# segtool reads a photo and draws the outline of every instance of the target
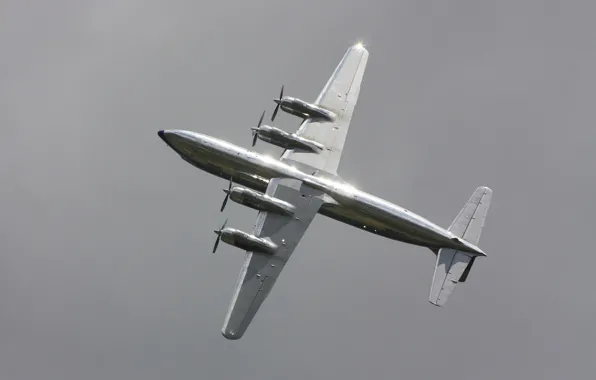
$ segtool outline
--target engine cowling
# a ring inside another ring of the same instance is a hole
[[[285,149],[302,149],[313,153],[317,153],[325,149],[325,146],[315,141],[304,138],[295,134],[291,134],[280,129],[271,126],[263,125],[256,130],[257,133],[260,139],[267,142]]]
[[[336,114],[330,111],[315,104],[309,103],[304,101],[300,99],[296,99],[297,102],[302,102],[302,106],[306,109],[306,113],[310,119],[319,120],[323,120],[327,122],[332,122],[336,120],[337,116]]]
[[[247,251],[254,251],[271,254],[275,253],[278,247],[277,245],[268,239],[258,237],[236,229],[227,227],[221,230],[221,240],[228,244]]]
[[[295,210],[295,206],[290,203],[274,197],[249,189],[243,187],[235,186],[230,191],[230,199],[235,202],[248,207],[261,211],[266,211],[289,216],[294,215]]]
[[[298,98],[290,97],[284,97],[282,100],[273,100],[279,104],[280,108],[285,112],[304,119],[310,119],[315,121],[332,122],[337,119],[337,115],[333,112],[316,104],[310,103]]]

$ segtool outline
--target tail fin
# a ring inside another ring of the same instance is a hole
[[[468,253],[448,248],[438,250],[435,270],[429,298],[429,301],[436,306],[444,306],[449,296],[459,282],[465,282],[475,260],[476,256]],[[480,237],[482,228],[489,208],[492,195],[492,190],[487,187],[479,187],[474,193],[449,227],[449,231],[472,244],[477,245]]]

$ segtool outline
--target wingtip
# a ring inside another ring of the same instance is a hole
[[[350,49],[355,49],[355,50],[368,52],[363,41],[358,41],[358,42],[351,46]]]
[[[221,332],[224,337],[225,338],[229,340],[237,340],[241,338],[243,336],[237,334],[233,331],[229,331],[225,329],[222,329]]]

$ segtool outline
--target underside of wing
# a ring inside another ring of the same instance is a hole
[[[338,117],[332,122],[305,120],[296,133],[300,136],[319,143],[325,146],[324,150],[318,153],[313,153],[294,150],[286,150],[282,156],[282,160],[299,162],[330,173],[336,173],[341,157],[355,106],[357,102],[368,58],[369,53],[360,43],[349,48],[314,103],[333,112]]]
[[[294,205],[296,210],[293,216],[277,214],[269,212],[259,212],[255,226],[254,235],[263,238],[271,239],[280,248],[273,254],[269,254],[257,252],[247,252],[244,262],[235,287],[234,294],[221,333],[228,339],[240,339],[243,335],[263,302],[268,295],[282,270],[323,203],[323,194],[294,179],[281,179],[277,178],[271,180],[266,192],[267,195],[281,199]]]

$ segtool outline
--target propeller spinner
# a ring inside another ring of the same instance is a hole
[[[228,219],[226,219],[223,224],[220,228],[219,230],[214,230],[214,233],[218,235],[213,248],[213,252],[211,253],[215,253],[218,246],[221,238],[221,234],[227,223]]]
[[[279,99],[274,99],[274,102],[278,103],[272,115],[271,121],[273,122],[276,116],[281,104],[283,96],[284,89],[284,85],[282,85],[279,97]]]

